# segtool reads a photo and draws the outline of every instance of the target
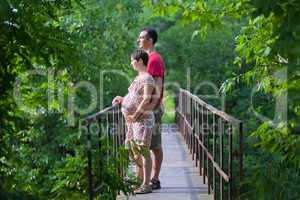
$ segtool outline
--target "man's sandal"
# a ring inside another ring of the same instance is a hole
[[[151,181],[150,185],[151,185],[153,190],[161,189],[161,186],[160,181],[155,179],[151,179],[150,183]]]

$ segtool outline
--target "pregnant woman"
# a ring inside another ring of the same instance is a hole
[[[135,70],[139,73],[135,78],[131,84],[128,89],[128,94],[124,97],[117,96],[112,103],[117,104],[122,103],[122,112],[125,118],[128,130],[126,136],[126,143],[127,143],[135,161],[136,161],[137,173],[138,178],[142,181],[142,185],[137,189],[135,191],[136,194],[143,194],[152,192],[152,188],[150,184],[150,180],[152,164],[151,156],[150,151],[150,147],[153,129],[155,121],[153,111],[145,110],[146,105],[150,102],[155,88],[155,82],[151,75],[147,71],[148,54],[142,50],[136,50],[131,56],[131,64],[134,70]]]

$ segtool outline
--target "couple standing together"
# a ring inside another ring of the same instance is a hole
[[[131,54],[131,64],[134,70],[138,72],[138,74],[128,88],[128,93],[125,97],[118,96],[113,99],[112,103],[113,105],[120,104],[122,105],[122,111],[127,125],[126,142],[131,156],[135,162],[136,166],[136,172],[137,178],[143,183],[135,191],[136,194],[152,193],[152,189],[160,189],[160,184],[159,175],[163,158],[163,154],[161,142],[161,132],[160,125],[163,112],[162,101],[164,85],[164,74],[165,70],[164,63],[159,53],[153,50],[159,36],[154,28],[145,28],[141,30],[137,42],[140,48]]]

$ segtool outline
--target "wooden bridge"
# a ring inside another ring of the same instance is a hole
[[[238,199],[242,189],[240,185],[243,175],[243,143],[242,122],[204,102],[196,96],[185,90],[180,89],[176,103],[176,124],[162,124],[162,135],[164,155],[164,159],[161,172],[161,178],[162,188],[149,194],[130,196],[119,195],[117,199],[148,200],[162,199],[165,200],[179,200],[234,199]],[[104,134],[111,142],[113,149],[107,152],[106,156],[115,157],[119,156],[117,149],[124,143],[126,129],[123,117],[118,106],[114,106],[103,110],[93,115],[86,118],[86,126],[88,134],[88,150],[89,198],[92,199],[101,194],[101,168],[103,160],[103,156],[94,157],[92,152],[99,150],[97,154],[101,156],[101,141],[94,145],[91,138],[96,137],[100,138]],[[129,163],[123,163],[117,166],[120,176],[124,176],[124,165]],[[101,131],[97,131],[93,131],[94,127],[102,127]],[[96,170],[93,168],[96,160]]]

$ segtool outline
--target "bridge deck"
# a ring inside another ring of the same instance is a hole
[[[130,196],[129,198],[120,196],[118,199],[121,200],[125,199],[136,200],[179,200],[209,200],[213,199],[212,196],[207,194],[207,185],[202,184],[202,178],[199,173],[192,160],[184,141],[179,132],[176,131],[176,129],[172,129],[170,125],[165,124],[162,126],[163,130],[162,136],[164,155],[164,159],[160,177],[162,186],[161,190],[155,190],[150,194]]]

